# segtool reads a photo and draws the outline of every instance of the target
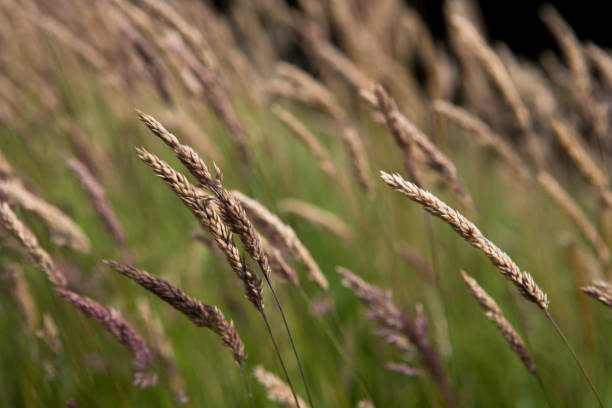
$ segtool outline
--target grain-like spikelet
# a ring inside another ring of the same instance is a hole
[[[377,107],[385,116],[390,127],[393,125],[392,129],[399,147],[405,151],[403,146],[413,144],[425,154],[428,166],[433,170],[441,175],[444,181],[449,184],[454,191],[458,194],[468,208],[473,208],[474,206],[471,196],[459,178],[457,172],[456,168],[450,159],[439,150],[423,132],[416,127],[408,118],[399,111],[393,101],[381,86],[375,86],[374,92],[378,103]],[[410,176],[412,171],[414,174],[413,165],[409,165],[410,158],[405,156],[404,161]],[[418,178],[414,183],[418,183]]]
[[[484,290],[475,279],[462,270],[461,272],[463,279],[469,290],[484,310],[486,317],[496,325],[506,339],[512,349],[519,357],[529,372],[533,374],[537,372],[535,363],[522,339],[512,326],[510,322],[506,319],[502,311],[497,304]]]
[[[557,139],[573,162],[576,167],[588,183],[596,190],[604,204],[608,207],[612,207],[612,194],[609,190],[609,183],[608,178],[580,141],[574,129],[568,123],[558,119],[552,119],[551,124]]]
[[[328,287],[328,282],[314,259],[308,250],[299,239],[291,227],[283,223],[280,219],[261,204],[255,200],[238,191],[232,190],[232,195],[238,199],[248,213],[266,232],[274,242],[278,242],[298,260],[306,267],[309,278],[326,292]]]
[[[179,288],[172,285],[165,280],[154,276],[143,270],[138,269],[132,266],[124,265],[114,261],[104,261],[104,263],[113,269],[132,280],[144,288],[153,293],[190,319],[196,326],[209,328],[220,337],[225,345],[232,351],[235,360],[238,365],[242,366],[246,358],[244,351],[244,346],[232,322],[228,322],[219,308],[194,299],[189,296]]]
[[[264,304],[262,282],[250,269],[245,260],[241,255],[233,239],[231,230],[223,221],[218,209],[211,198],[195,188],[182,174],[178,173],[170,166],[156,156],[141,148],[137,150],[139,157],[152,168],[155,173],[176,193],[197,218],[205,229],[209,231],[224,254],[233,271],[243,283],[247,297],[259,311],[263,311]]]
[[[517,175],[523,179],[529,177],[529,172],[526,164],[515,151],[501,136],[496,133],[484,122],[466,110],[445,101],[437,100],[433,102],[433,107],[436,112],[452,120],[462,127],[473,132],[481,144],[491,148]]]
[[[285,408],[298,408],[298,407],[292,394],[290,387],[279,378],[266,370],[260,365],[254,368],[254,374],[259,383],[265,388],[267,395],[269,399],[276,402],[281,406]],[[306,403],[298,396],[298,401],[299,407],[307,407]]]
[[[276,273],[281,279],[295,286],[299,286],[299,278],[296,272],[292,266],[288,264],[280,250],[270,243],[264,236],[260,234],[261,245],[263,249],[268,256],[272,273]]]
[[[417,351],[423,363],[434,379],[449,406],[455,406],[455,396],[447,374],[441,362],[437,351],[432,344],[429,337],[429,331],[427,319],[423,312],[422,306],[418,305],[414,316],[398,308],[391,300],[391,293],[383,291],[379,288],[368,283],[344,267],[337,267],[337,271],[342,277],[344,286],[349,287],[366,307],[368,317],[379,322],[388,329],[396,330],[406,335]]]
[[[600,235],[597,230],[584,213],[579,206],[563,188],[549,173],[543,171],[539,173],[537,178],[540,184],[557,204],[575,224],[584,237],[594,248],[600,261],[603,265],[607,265],[610,260],[610,254],[607,246]]]
[[[327,230],[343,240],[349,242],[352,240],[353,236],[352,232],[348,225],[333,213],[301,200],[293,199],[285,199],[278,202],[277,206],[281,212],[296,215],[308,221],[314,225]]]
[[[25,189],[25,187],[19,181],[13,180],[0,180],[0,199],[4,200],[14,205],[21,207],[28,211],[32,212],[41,218],[50,231],[52,240],[56,245],[65,246],[81,252],[89,252],[90,248],[90,242],[88,238],[76,223],[58,208],[47,202],[41,198]]]
[[[370,176],[369,162],[367,158],[361,137],[351,123],[346,112],[341,106],[329,89],[306,73],[293,65],[282,63],[277,65],[276,73],[294,88],[290,93],[284,96],[295,99],[309,105],[317,107],[330,116],[336,121],[343,142],[350,158],[355,178],[364,190],[370,195],[373,191],[373,185]]]
[[[112,236],[121,247],[126,251],[126,235],[107,198],[103,187],[85,165],[76,158],[72,158],[67,161],[69,166],[81,183],[89,198],[92,206],[102,219]]]
[[[374,95],[376,99],[376,109],[384,116],[387,126],[391,131],[396,143],[401,150],[403,155],[403,160],[404,166],[409,177],[418,185],[422,185],[417,170],[412,151],[415,141],[407,131],[407,129],[401,125],[400,118],[401,115],[393,99],[391,98],[380,84],[376,84],[374,88]]]
[[[387,369],[394,372],[400,373],[409,377],[417,377],[422,375],[421,370],[411,367],[403,363],[388,362],[386,365]]]
[[[0,222],[23,246],[27,253],[31,258],[34,264],[45,272],[47,278],[53,285],[61,287],[66,286],[67,282],[65,277],[59,269],[55,265],[52,259],[46,251],[40,246],[36,237],[30,229],[26,225],[22,223],[6,202],[0,202]]]
[[[605,286],[593,284],[588,286],[581,287],[581,290],[586,294],[596,299],[607,306],[612,308],[612,291],[608,290],[611,288]]]
[[[531,120],[529,112],[524,105],[516,88],[503,64],[494,51],[490,48],[470,21],[463,17],[458,15],[451,16],[451,25],[459,39],[467,50],[478,59],[483,67],[489,74],[512,110],[518,124],[522,129],[527,130],[531,127]]]
[[[580,43],[570,26],[566,23],[556,9],[549,4],[545,4],[540,10],[540,17],[556,39],[563,54],[569,66],[572,71],[580,91],[586,94],[590,93],[592,88],[591,79],[587,62]]]
[[[152,386],[157,383],[157,374],[148,371],[153,362],[153,358],[148,346],[142,336],[135,331],[131,324],[124,319],[118,311],[112,308],[106,308],[94,300],[66,289],[56,288],[55,290],[58,295],[81,311],[90,318],[105,327],[105,329],[119,340],[128,350],[134,356],[133,365],[135,369],[134,380],[134,385],[144,388]]]
[[[328,152],[318,139],[307,129],[303,123],[288,111],[278,105],[274,105],[271,110],[292,132],[319,161],[321,169],[333,179],[336,180],[338,176],[336,167],[330,157]]]
[[[397,191],[423,206],[425,210],[445,221],[461,236],[472,245],[481,250],[498,269],[500,273],[512,281],[526,298],[547,311],[549,303],[546,293],[541,290],[529,273],[520,269],[509,256],[487,239],[474,224],[457,211],[446,204],[430,193],[405,180],[398,174],[391,174],[381,171],[381,177],[385,183]]]
[[[238,234],[248,253],[259,266],[261,271],[267,279],[270,275],[270,268],[268,258],[262,247],[259,235],[247,215],[240,202],[235,198],[222,185],[223,175],[221,171],[216,165],[214,166],[216,177],[214,178],[206,164],[191,147],[181,144],[176,136],[169,132],[156,120],[152,116],[139,112],[139,117],[156,136],[173,149],[176,155],[183,164],[198,181],[205,188],[215,197],[218,203],[224,220],[234,233]]]

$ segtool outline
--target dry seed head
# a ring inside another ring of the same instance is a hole
[[[278,202],[278,207],[281,212],[296,215],[308,221],[316,226],[321,227],[331,232],[343,240],[348,242],[352,240],[353,236],[351,229],[339,218],[334,214],[304,201],[295,199],[285,199]]]
[[[589,184],[594,187],[604,202],[608,207],[612,206],[612,194],[609,190],[609,185],[608,178],[596,163],[593,158],[579,140],[578,136],[575,131],[569,124],[559,119],[552,118],[551,124],[557,139],[573,162],[579,171]]]
[[[40,246],[36,237],[32,231],[24,224],[20,221],[16,215],[11,209],[7,202],[0,202],[0,221],[5,228],[22,244],[27,253],[31,258],[34,264],[45,272],[48,280],[54,285],[60,287],[66,286],[67,282],[65,277],[55,265],[52,259],[46,251]]]
[[[207,327],[221,337],[223,342],[233,353],[235,361],[241,366],[246,359],[244,352],[244,346],[233,325],[233,322],[228,322],[225,318],[223,314],[218,308],[193,299],[186,294],[179,288],[172,285],[165,280],[154,276],[143,270],[138,269],[132,266],[124,265],[114,261],[104,261],[104,263],[113,269],[132,280],[144,288],[153,293],[189,318],[195,325],[200,326]]]
[[[596,229],[578,205],[556,180],[548,173],[543,171],[538,174],[537,180],[540,184],[566,214],[574,223],[580,231],[584,237],[595,249],[599,259],[604,265],[608,264],[610,257],[609,249]]]
[[[88,195],[91,203],[93,207],[103,220],[114,239],[125,248],[126,242],[125,233],[109,202],[107,201],[104,189],[95,177],[84,164],[75,158],[68,159],[68,165],[77,177]]]
[[[401,363],[387,362],[386,366],[388,370],[403,374],[409,377],[417,377],[422,376],[421,370],[411,367],[405,364]]]
[[[167,145],[173,149],[177,157],[200,183],[216,197],[224,221],[231,230],[239,235],[248,253],[259,266],[264,276],[270,277],[270,268],[268,258],[262,247],[260,238],[239,201],[234,198],[222,185],[223,174],[216,164],[213,164],[216,175],[214,179],[208,167],[195,151],[191,147],[181,144],[176,136],[169,132],[157,121],[151,116],[138,111],[140,118],[154,134],[161,138]]]
[[[153,357],[145,341],[121,315],[119,312],[111,308],[106,308],[94,300],[65,289],[56,288],[55,290],[58,295],[84,313],[93,320],[101,324],[105,329],[119,340],[129,351],[133,355],[134,359],[133,363],[136,371],[134,375],[134,384],[144,388],[155,385],[156,381],[156,374],[146,372],[153,362]]]
[[[475,279],[468,275],[465,271],[461,270],[462,277],[469,290],[484,310],[486,317],[496,325],[508,342],[513,351],[517,354],[529,372],[535,375],[536,371],[536,366],[527,349],[520,335],[516,332],[510,323],[505,317],[502,311],[496,303],[484,290]]]
[[[531,119],[528,110],[524,105],[516,88],[502,62],[496,54],[486,43],[477,30],[470,21],[463,17],[458,15],[451,16],[451,25],[468,50],[479,60],[481,64],[493,79],[512,110],[517,122],[522,129],[526,130],[531,127]]]
[[[243,206],[248,212],[251,218],[255,220],[268,234],[272,234],[275,242],[280,242],[284,248],[306,267],[309,278],[317,284],[322,290],[327,291],[328,286],[328,282],[314,259],[310,253],[299,239],[292,228],[282,222],[279,218],[258,202],[238,191],[234,190],[231,193]]]
[[[604,304],[612,308],[612,293],[599,287],[595,286],[586,286],[580,288],[584,293],[590,296]]]
[[[326,149],[314,135],[305,127],[303,123],[288,111],[277,105],[273,105],[271,110],[292,132],[305,146],[319,161],[321,169],[333,179],[338,179],[337,170]]]
[[[137,148],[138,156],[152,168],[155,173],[176,193],[206,229],[211,233],[225,257],[234,272],[243,283],[247,297],[258,310],[263,310],[264,304],[262,282],[250,269],[241,255],[233,239],[231,231],[223,221],[213,199],[191,185],[187,179],[162,160],[142,148]]]
[[[0,199],[7,201],[12,204],[23,208],[35,214],[41,218],[50,231],[52,240],[56,245],[65,246],[81,252],[89,252],[91,247],[89,239],[78,225],[69,217],[58,208],[30,192],[17,180],[0,180]]]
[[[474,115],[464,109],[442,100],[435,100],[433,106],[435,111],[454,121],[460,126],[473,132],[478,138],[481,144],[491,147],[512,170],[523,179],[529,177],[529,171],[526,164],[509,144],[499,135],[491,130],[488,125]]]
[[[290,387],[279,378],[273,374],[267,371],[260,365],[254,368],[254,374],[259,383],[265,388],[269,399],[276,402],[284,408],[299,408],[296,404]],[[300,407],[307,407],[306,403],[298,396],[298,403]]]
[[[556,39],[573,73],[579,89],[583,93],[588,95],[591,91],[591,82],[589,69],[580,43],[569,25],[563,19],[556,9],[549,4],[545,4],[540,10],[540,17]]]
[[[473,246],[481,250],[498,269],[501,273],[515,284],[526,298],[540,306],[543,310],[547,310],[549,303],[547,295],[539,288],[530,274],[520,269],[509,256],[496,246],[481,233],[475,225],[461,214],[440,200],[432,194],[403,179],[399,174],[391,174],[381,171],[381,177],[386,184],[423,206],[425,210],[445,221],[461,236]]]

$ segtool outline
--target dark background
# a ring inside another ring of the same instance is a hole
[[[530,0],[520,1],[492,0],[483,0],[479,2],[490,39],[494,42],[499,41],[507,43],[514,52],[536,59],[543,49],[557,49],[555,42],[538,16],[538,11],[542,4],[549,3],[554,5],[563,17],[571,25],[580,40],[589,39],[599,45],[608,47],[612,46],[612,36],[611,32],[612,20],[609,11],[612,6],[612,1],[608,0],[573,1],[563,2]],[[430,26],[436,37],[444,38],[446,34],[442,12],[443,0],[407,0],[415,9],[419,10]]]

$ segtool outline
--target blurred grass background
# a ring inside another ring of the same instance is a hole
[[[249,145],[254,156],[251,167],[245,166],[231,143],[227,131],[211,112],[189,113],[201,132],[218,146],[225,187],[240,190],[277,212],[276,203],[283,198],[298,198],[335,213],[353,229],[354,240],[348,244],[294,216],[282,216],[308,248],[331,283],[329,291],[336,315],[313,316],[309,303],[294,286],[276,284],[317,406],[350,407],[362,399],[372,399],[377,407],[412,407],[441,406],[442,402],[430,377],[411,378],[389,371],[384,364],[402,357],[371,333],[376,325],[367,319],[356,297],[342,285],[334,267],[341,264],[382,289],[392,289],[395,303],[408,311],[421,302],[428,317],[433,342],[441,353],[462,406],[531,407],[546,406],[546,400],[536,380],[529,375],[494,326],[488,322],[460,279],[460,268],[473,275],[499,304],[528,344],[554,406],[594,406],[595,402],[571,357],[542,313],[519,297],[483,255],[459,238],[449,227],[379,181],[377,170],[404,172],[401,157],[385,127],[370,120],[368,108],[357,103],[350,110],[365,143],[375,185],[373,198],[367,199],[350,174],[350,159],[328,118],[298,105],[288,105],[327,146],[341,174],[340,183],[333,182],[321,171],[305,148],[264,108],[240,96],[232,98],[250,135]],[[150,88],[142,88],[126,99],[103,88],[97,76],[80,65],[67,51],[53,48],[49,55],[50,81],[56,85],[72,121],[78,124],[100,168],[100,181],[125,230],[136,266],[166,279],[197,298],[220,307],[234,322],[248,353],[247,372],[259,364],[280,375],[280,368],[258,314],[247,302],[228,265],[190,235],[199,229],[196,221],[180,201],[137,157],[133,148],[141,145],[183,171],[171,152],[136,120],[135,107],[163,120],[164,113],[190,103],[179,99],[172,109],[160,103]],[[93,244],[91,254],[79,254],[53,245],[42,222],[24,210],[17,213],[34,231],[56,262],[74,270],[84,288],[82,293],[117,309],[148,338],[150,332],[136,305],[144,301],[160,319],[174,351],[177,368],[186,385],[190,407],[246,406],[246,398],[236,365],[215,334],[196,327],[158,299],[101,264],[102,259],[121,259],[121,252],[93,210],[81,186],[65,163],[72,151],[54,115],[34,115],[40,102],[34,88],[22,97],[33,104],[19,111],[20,129],[5,123],[0,126],[0,150],[31,189],[63,210],[81,226]],[[477,206],[476,225],[535,279],[550,295],[552,312],[586,366],[605,401],[612,402],[612,380],[606,371],[612,362],[609,346],[611,311],[592,301],[587,302],[589,326],[578,305],[581,297],[571,269],[570,251],[561,243],[568,232],[584,247],[573,227],[534,181],[520,182],[471,139],[469,133],[429,115],[422,122],[423,130],[451,157]],[[4,267],[15,262],[22,266],[38,310],[54,318],[62,347],[57,354],[26,330],[9,285],[0,283],[0,406],[63,406],[71,397],[82,407],[135,406],[176,406],[162,367],[158,386],[142,390],[131,386],[131,359],[126,350],[99,326],[56,298],[43,275],[10,247],[4,232],[0,237],[0,262]],[[397,245],[403,242],[415,247],[435,268],[437,283],[428,283],[397,254]],[[300,395],[305,396],[281,321],[266,289],[267,309],[284,357]],[[555,173],[594,219],[595,203],[585,185],[560,160]],[[364,392],[328,336],[326,326],[336,336],[358,375],[364,378],[368,394]],[[249,374],[256,406],[275,406]],[[315,300],[323,298],[319,290],[300,273],[305,290]],[[459,206],[452,194],[431,187],[446,202]],[[212,158],[195,140],[194,147],[210,164]]]

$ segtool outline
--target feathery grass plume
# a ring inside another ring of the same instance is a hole
[[[168,376],[169,385],[174,394],[175,401],[179,404],[185,404],[189,402],[189,398],[186,393],[186,384],[180,373],[176,363],[176,358],[174,349],[168,337],[163,324],[158,315],[153,312],[148,301],[140,297],[137,301],[137,308],[145,324],[147,332],[147,338],[149,339],[154,358],[162,363]]]
[[[539,183],[563,211],[574,223],[583,236],[594,248],[601,263],[605,266],[610,262],[610,253],[607,246],[594,226],[577,204],[556,180],[547,172],[541,170],[537,177]]]
[[[330,178],[337,180],[338,174],[336,167],[330,157],[328,152],[318,139],[308,130],[302,122],[288,111],[277,105],[273,105],[271,111],[277,116],[280,121],[288,127],[291,131],[319,161],[320,167]]]
[[[379,288],[368,283],[344,267],[337,267],[337,271],[342,277],[344,286],[351,289],[367,309],[367,317],[379,322],[387,328],[395,330],[405,334],[418,352],[423,363],[434,379],[448,406],[455,406],[455,396],[447,374],[440,360],[438,353],[433,346],[429,338],[429,332],[427,319],[422,310],[422,306],[418,305],[414,316],[407,312],[399,309],[391,300],[391,293],[383,291]]]
[[[286,81],[292,90],[289,94],[283,95],[319,109],[329,115],[336,123],[339,129],[340,135],[351,161],[354,176],[362,188],[369,194],[373,194],[373,184],[370,178],[369,162],[366,155],[362,140],[357,131],[352,125],[346,112],[328,88],[299,68],[287,63],[278,63],[276,70],[278,76]]]
[[[570,26],[564,20],[555,8],[551,4],[546,4],[540,8],[539,16],[555,38],[574,76],[580,92],[590,94],[592,88],[591,79],[587,62],[580,43]]]
[[[612,308],[612,287],[608,284],[604,282],[594,282],[590,285],[581,287],[581,291],[599,301],[607,306]]]
[[[356,408],[375,408],[375,406],[372,401],[368,400],[362,400],[357,403]]]
[[[126,241],[126,236],[122,226],[106,197],[104,189],[100,183],[84,164],[75,158],[68,159],[68,165],[75,175],[80,181],[90,200],[92,206],[101,218],[114,239],[121,246],[124,251],[128,251]]]
[[[301,200],[293,199],[283,199],[276,204],[281,212],[296,215],[302,218],[316,226],[320,227],[332,233],[343,240],[349,242],[353,239],[353,235],[349,226],[337,216],[329,211],[323,209]]]
[[[133,384],[142,388],[153,386],[157,383],[157,374],[153,372],[148,372],[150,367],[153,363],[153,357],[145,341],[134,329],[131,324],[124,319],[118,311],[112,308],[106,308],[94,300],[66,289],[55,288],[56,293],[65,300],[70,303],[90,318],[100,324],[123,344],[134,357],[133,364],[135,371]]]
[[[215,204],[211,197],[205,195],[202,191],[198,191],[183,175],[177,172],[165,162],[142,148],[137,148],[138,156],[175,192],[201,223],[203,227],[211,233],[235,274],[243,283],[247,297],[258,311],[263,311],[264,305],[262,282],[250,269],[245,260],[241,255],[233,239],[231,231],[223,221]]]
[[[80,252],[89,252],[91,247],[89,239],[76,223],[58,208],[47,202],[41,198],[25,189],[22,183],[17,180],[0,180],[0,199],[4,200],[16,206],[21,207],[37,215],[49,229],[53,243],[60,246],[65,246]]]
[[[512,349],[519,357],[529,372],[535,375],[537,372],[535,363],[522,339],[512,326],[510,322],[506,319],[502,311],[497,304],[484,290],[475,279],[462,270],[461,273],[464,281],[469,290],[484,310],[486,317],[496,325],[507,341]]]
[[[433,104],[434,110],[457,123],[461,127],[470,131],[474,132],[481,144],[491,148],[517,175],[523,179],[529,177],[529,172],[526,164],[515,151],[501,136],[496,133],[484,122],[477,117],[466,110],[442,100],[435,100]]]
[[[412,200],[422,205],[426,211],[440,218],[448,224],[461,236],[473,246],[483,251],[500,273],[512,281],[526,298],[535,303],[546,312],[548,310],[549,302],[546,293],[541,290],[529,273],[520,269],[510,257],[483,235],[475,225],[461,214],[440,200],[432,194],[403,179],[399,174],[391,174],[381,171],[381,177],[385,183],[398,192],[403,194]]]
[[[315,282],[319,287],[325,291],[328,289],[328,282],[313,257],[296,235],[294,230],[289,226],[283,223],[280,219],[261,204],[255,200],[238,191],[234,190],[230,193],[237,198],[251,217],[258,223],[274,242],[278,242],[299,261],[306,267],[309,279]]]
[[[479,32],[470,21],[463,17],[458,15],[453,15],[451,18],[451,25],[459,39],[470,53],[478,59],[483,67],[488,73],[494,81],[502,95],[512,110],[516,120],[522,130],[528,130],[531,126],[531,120],[529,112],[524,105],[516,88],[502,62],[496,54],[486,43]]]
[[[417,249],[405,243],[401,243],[396,246],[396,252],[424,278],[427,282],[431,283],[435,282],[435,273],[432,267],[421,255]]]
[[[281,251],[271,244],[264,236],[260,234],[261,244],[264,251],[268,256],[272,272],[277,274],[279,278],[295,286],[299,286],[299,278],[295,270],[285,260]]]
[[[154,294],[177,310],[181,312],[197,326],[201,327],[205,327],[211,330],[221,338],[225,346],[229,348],[233,353],[234,359],[239,366],[243,366],[246,359],[244,351],[244,346],[232,322],[228,322],[219,308],[194,299],[189,296],[179,288],[174,286],[165,280],[154,276],[143,270],[138,269],[132,266],[124,265],[115,261],[105,260],[104,263],[111,268],[132,280],[136,283]]]
[[[0,202],[0,222],[22,245],[34,264],[45,272],[48,280],[54,285],[60,287],[66,286],[67,282],[65,277],[59,269],[55,265],[49,254],[40,246],[36,237],[32,231],[23,223],[19,219],[15,213],[11,209],[7,202]]]
[[[399,116],[401,115],[393,99],[391,98],[380,84],[375,84],[373,92],[375,97],[375,104],[372,105],[384,116],[387,126],[391,131],[396,143],[401,150],[403,155],[403,160],[404,166],[409,177],[418,185],[423,185],[418,174],[416,164],[414,160],[412,149],[415,142],[405,127],[401,126]]]
[[[448,183],[463,201],[466,206],[470,208],[474,208],[474,204],[468,191],[458,177],[456,168],[450,159],[439,150],[424,133],[417,128],[408,118],[399,111],[393,101],[381,86],[376,86],[374,91],[378,104],[377,109],[380,109],[387,119],[387,123],[393,123],[393,131],[396,136],[396,140],[400,148],[404,149],[403,145],[412,143],[422,151],[426,157],[428,166],[441,175],[444,181]],[[409,176],[412,166],[408,166],[406,159],[404,160]],[[417,185],[419,180],[414,180]]]
[[[584,178],[597,192],[606,207],[612,207],[612,193],[609,189],[609,181],[607,176],[587,151],[580,141],[575,131],[570,124],[559,118],[552,118],[551,125],[557,139]]]
[[[292,394],[291,388],[278,377],[264,369],[263,366],[260,365],[254,368],[254,374],[259,383],[265,388],[268,398],[285,408],[292,408],[307,407],[306,403],[298,396],[298,402],[295,401]]]

